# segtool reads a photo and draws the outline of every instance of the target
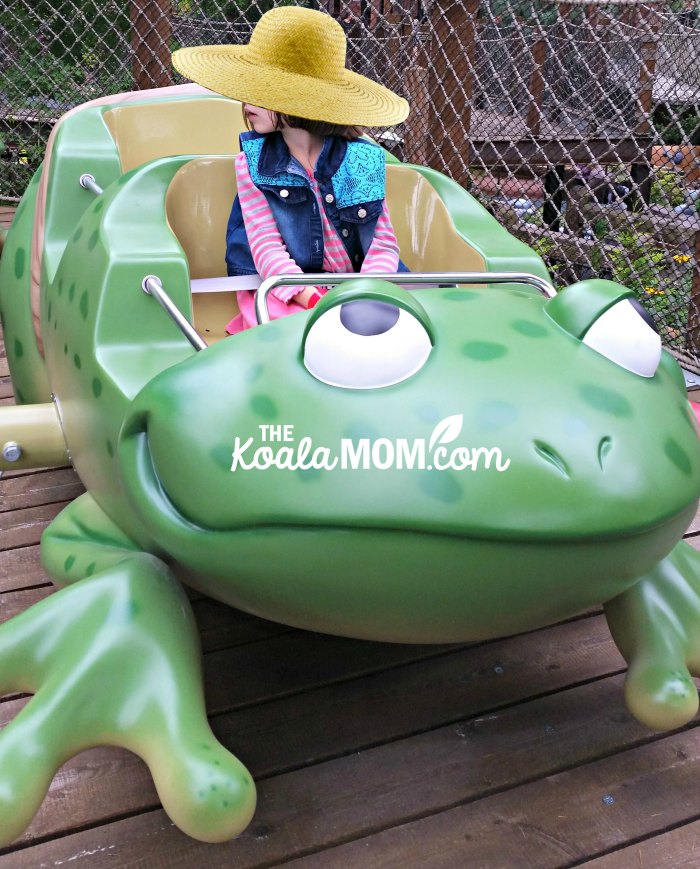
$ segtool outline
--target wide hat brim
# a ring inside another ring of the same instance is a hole
[[[366,127],[393,125],[405,120],[410,110],[407,101],[371,79],[343,68],[330,79],[316,75],[306,75],[282,66],[264,62],[251,50],[250,46],[212,45],[182,48],[173,53],[172,60],[174,68],[187,78],[213,91],[245,103],[288,115],[342,125],[356,125]]]

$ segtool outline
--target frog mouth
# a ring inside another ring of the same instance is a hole
[[[694,516],[697,505],[696,500],[669,516],[656,517],[645,526],[631,529],[604,529],[575,534],[562,533],[562,529],[542,527],[534,533],[529,530],[510,527],[480,528],[434,523],[377,521],[376,517],[364,516],[361,521],[344,522],[336,516],[319,518],[300,513],[290,513],[283,519],[268,521],[261,519],[217,525],[211,525],[186,512],[172,495],[159,473],[149,437],[148,412],[138,412],[126,422],[118,444],[125,490],[133,507],[158,544],[172,552],[172,536],[178,536],[194,544],[197,539],[211,539],[212,535],[228,536],[255,530],[276,529],[351,530],[356,533],[388,531],[463,539],[540,543],[575,543],[649,537],[656,535],[678,539]],[[535,442],[534,447],[544,464],[552,466],[562,478],[570,480],[571,471],[564,458],[546,442]],[[598,458],[603,462],[609,438],[602,438]]]

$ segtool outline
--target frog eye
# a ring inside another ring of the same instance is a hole
[[[571,285],[547,301],[545,311],[559,326],[591,348],[623,368],[643,377],[653,377],[658,367],[661,356],[661,341],[653,322],[633,295],[632,291],[611,281],[599,279],[588,279]]]
[[[425,327],[414,314],[402,306],[374,299],[355,299],[326,309],[311,326],[306,336],[304,346],[304,363],[308,371],[319,380],[330,385],[346,388],[367,389],[386,387],[400,382],[412,376],[424,365],[432,348],[431,339]]]
[[[583,343],[625,369],[644,377],[653,377],[659,365],[662,347],[660,337],[650,317],[637,300],[625,298],[603,312],[584,334]]]

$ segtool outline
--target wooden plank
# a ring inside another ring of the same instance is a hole
[[[191,602],[199,633],[202,649],[207,653],[234,646],[257,642],[292,632],[293,629],[281,624],[261,619],[205,597],[202,597]]]
[[[248,671],[213,668],[220,681],[228,673],[241,673],[241,679],[231,686],[231,704],[240,706],[252,690],[264,702],[214,717],[212,722],[216,735],[248,764],[256,778],[268,777],[375,745],[410,737],[429,740],[425,761],[440,743],[449,754],[454,744],[454,727],[467,716],[508,705],[546,690],[552,692],[575,681],[590,681],[620,663],[601,617],[596,617],[534,634],[525,651],[521,637],[456,652],[446,656],[377,672],[371,679],[355,678],[314,689],[313,696],[288,673],[286,686],[269,681],[266,668]],[[60,830],[90,826],[118,815],[156,807],[152,786],[143,765],[130,755],[102,749],[74,759],[64,767],[65,776],[52,784],[47,800],[24,840],[56,834]],[[390,775],[405,776],[402,747],[391,751],[384,767],[396,767]],[[105,789],[93,788],[96,767],[104,771]],[[5,723],[15,707],[0,704],[0,723]],[[433,738],[412,736],[437,727],[444,731]],[[573,650],[572,671],[559,663]],[[309,773],[304,786],[316,790],[315,773]],[[372,754],[361,777],[371,781]],[[205,670],[212,674],[212,656],[206,655]],[[336,660],[337,676],[342,677],[343,660]],[[622,712],[621,688],[617,685],[617,704]],[[446,793],[464,776],[460,771]],[[285,688],[296,691],[295,696],[284,696]],[[305,669],[314,665],[301,660]],[[617,716],[630,724],[626,715]]]
[[[16,210],[16,206],[0,205],[0,228],[8,228],[12,222]]]
[[[0,550],[0,593],[6,592],[13,589],[17,589],[49,583],[50,578],[41,565],[39,544],[8,550]]]
[[[640,762],[623,766],[627,778],[664,773],[683,763],[673,754],[676,763],[666,764],[663,750],[645,762],[643,751],[654,749],[654,745],[629,751],[650,737],[647,731],[617,710],[613,698],[620,693],[620,676],[491,714],[260,782],[258,813],[250,828],[238,840],[215,848],[184,838],[158,810],[15,852],[13,867],[38,866],[49,858],[97,869],[111,865],[137,866],[146,854],[149,862],[174,868],[198,865],[249,867],[269,866],[362,836],[368,837],[308,857],[308,866],[441,866],[522,866],[560,865],[540,862],[535,850],[539,846],[561,858],[568,851],[551,847],[557,840],[556,826],[540,841],[535,822],[530,822],[530,803],[547,813],[567,811],[575,831],[580,807],[572,806],[579,780],[592,791],[586,772],[603,762],[590,762],[626,747],[623,759],[635,753]],[[695,761],[692,736],[683,735],[684,755]],[[528,817],[520,824],[501,819],[518,810]],[[611,789],[606,779],[593,795],[596,802]],[[398,846],[385,847],[382,837],[399,837]],[[434,858],[449,847],[449,858],[438,863]],[[439,839],[429,828],[442,820]],[[694,779],[689,776],[686,790],[695,795]],[[420,815],[449,807],[421,821]],[[379,833],[384,826],[401,825]],[[481,849],[484,838],[490,851]]]
[[[44,586],[39,588],[29,589],[14,592],[10,594],[4,594],[0,595],[0,624],[5,622],[19,614],[38,601],[43,599],[53,592],[54,586]]]
[[[5,550],[13,548],[27,546],[38,543],[43,531],[65,506],[67,502],[58,502],[58,503],[6,512],[0,512],[0,549]]]
[[[696,779],[700,771],[700,741],[696,729],[645,745],[452,810],[290,863],[296,869],[367,867],[368,854],[374,869],[389,867],[430,867],[434,869],[453,869],[457,866],[534,867],[541,869],[575,865],[589,856],[624,844],[655,830],[662,831],[696,816],[700,805]],[[618,862],[611,864],[620,867],[638,864]]]
[[[618,140],[598,139],[588,139],[584,141],[580,139],[562,138],[554,141],[546,139],[523,139],[516,142],[509,140],[480,140],[471,138],[472,163],[490,167],[500,165],[511,166],[546,164],[598,163],[604,165],[637,162],[651,144],[652,139],[622,139]]]
[[[68,468],[45,470],[37,474],[17,476],[5,479],[0,482],[0,511],[8,511],[74,499],[85,491],[82,484],[74,471]]]
[[[696,869],[700,864],[700,821],[695,821],[653,838],[613,852],[602,857],[588,861],[584,865],[589,869],[622,869],[622,867],[633,867],[639,869]]]

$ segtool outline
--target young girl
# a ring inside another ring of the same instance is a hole
[[[208,46],[178,50],[172,57],[175,68],[204,87],[241,100],[250,132],[241,135],[241,151],[235,162],[238,191],[227,227],[227,266],[229,275],[259,274],[263,279],[272,275],[323,272],[393,272],[404,270],[386,206],[384,151],[360,137],[363,127],[396,124],[408,115],[408,103],[377,83],[345,69],[345,36],[341,26],[326,14],[299,7],[280,7],[265,13],[257,24],[247,46]],[[278,287],[268,297],[272,318],[314,306],[326,290],[322,287]],[[252,292],[238,292],[240,314],[227,326],[230,334],[256,324]]]

